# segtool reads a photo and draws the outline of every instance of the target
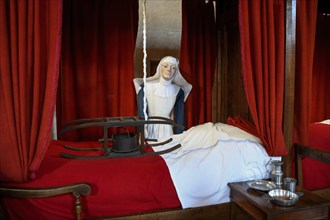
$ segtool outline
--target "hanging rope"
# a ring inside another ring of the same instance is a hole
[[[147,106],[146,91],[147,84],[146,79],[147,74],[146,71],[146,60],[147,56],[146,47],[146,0],[144,0],[143,9],[143,52],[144,56],[143,59],[143,74],[144,72],[143,78],[144,86],[143,90],[144,92],[143,103],[144,101],[143,109],[145,120],[149,119],[148,118],[146,110]]]

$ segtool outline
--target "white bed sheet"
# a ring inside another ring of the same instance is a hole
[[[270,158],[260,143],[259,139],[247,133],[236,127],[221,123],[206,123],[191,128],[183,133],[172,136],[173,141],[165,145],[154,147],[154,151],[158,151],[166,149],[180,143],[182,147],[172,152],[162,155],[168,167],[179,198],[183,208],[198,207],[229,202],[229,195],[230,191],[227,183],[232,182],[268,178],[269,174],[266,168],[266,165]]]

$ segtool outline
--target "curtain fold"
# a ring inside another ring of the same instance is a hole
[[[310,122],[318,122],[322,121],[326,119],[330,119],[330,88],[329,84],[330,80],[330,64],[329,66],[330,55],[329,50],[330,52],[330,16],[318,14],[317,19],[314,56],[312,79],[312,88],[311,113],[311,117]]]
[[[180,71],[189,83],[191,83],[193,87],[185,105],[186,119],[186,130],[192,126],[212,121],[212,90],[217,59],[217,30],[214,12],[213,0],[205,4],[205,0],[182,0],[182,30],[180,56]]]
[[[8,1],[0,1],[0,115],[0,181],[10,181],[21,182],[35,177],[35,173],[39,166],[49,145],[53,114],[56,96],[61,43],[62,23],[62,1],[42,0],[33,0],[23,1],[12,0]]]
[[[304,144],[308,144],[308,134],[309,124],[311,120],[312,95],[313,65],[315,41],[317,10],[318,1],[301,0],[297,2],[297,17],[296,40],[296,61],[295,84],[294,120],[294,142]]]
[[[249,107],[253,119],[254,125],[247,123],[239,123],[245,119],[234,120],[237,126],[257,133],[269,155],[274,156],[285,156],[288,152],[285,145],[282,129],[284,92],[284,74],[285,52],[285,1],[281,0],[253,1],[239,0],[239,22],[243,81]]]
[[[134,52],[138,26],[138,0],[128,0],[114,1],[100,0],[96,1],[92,0],[65,0],[64,5],[63,36],[63,49],[61,78],[59,99],[57,105],[57,111],[58,127],[62,129],[62,125],[73,120],[89,118],[128,116],[136,115],[136,99],[132,81],[134,77]],[[102,136],[101,128],[80,129],[79,131],[66,133],[63,135],[59,135],[59,139],[72,140],[96,140]]]

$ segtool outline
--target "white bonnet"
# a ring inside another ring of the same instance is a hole
[[[160,72],[162,64],[162,63],[166,62],[171,63],[176,65],[176,73],[174,74],[174,78],[172,82],[173,83],[177,85],[184,90],[184,100],[185,102],[192,88],[192,85],[187,82],[183,77],[180,72],[179,67],[179,60],[171,56],[167,56],[163,58],[162,58],[157,67],[156,72],[153,76],[147,77],[146,80],[148,82],[156,80],[158,81],[159,80],[161,75]],[[135,78],[133,80],[136,92],[136,94],[139,92],[141,84],[143,84],[143,78]]]

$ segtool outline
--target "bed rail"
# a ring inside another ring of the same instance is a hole
[[[295,161],[295,167],[296,165],[295,172],[296,176],[298,180],[298,185],[303,188],[303,182],[302,163],[302,158],[304,157],[308,157],[325,163],[330,164],[330,153],[323,150],[316,149],[306,145],[294,143]],[[313,192],[325,198],[330,199],[330,188],[326,188],[328,189],[313,190]]]
[[[0,197],[4,197],[25,198],[43,198],[72,193],[75,198],[74,204],[73,204],[75,212],[76,218],[77,220],[81,220],[82,208],[81,200],[80,199],[81,195],[86,196],[91,193],[91,187],[89,183],[77,183],[73,184],[55,187],[39,188],[28,188],[8,187],[0,186]]]

